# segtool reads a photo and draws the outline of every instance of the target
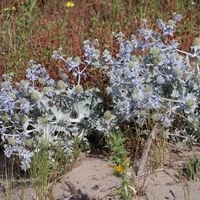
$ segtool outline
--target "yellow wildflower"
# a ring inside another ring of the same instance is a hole
[[[6,8],[4,8],[3,11],[5,11],[5,12],[10,10],[10,8],[8,7]]]
[[[13,11],[16,11],[16,7],[14,5],[12,8]]]
[[[116,167],[116,171],[119,173],[123,172],[121,171],[123,170],[121,165],[119,165]]]
[[[4,12],[11,11],[16,11],[16,7],[14,6],[12,7],[8,7],[3,9]]]
[[[126,164],[126,167],[129,167],[130,165],[130,163],[128,161]]]
[[[68,2],[64,5],[67,7],[74,7],[76,5],[72,2]]]

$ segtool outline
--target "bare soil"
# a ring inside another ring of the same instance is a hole
[[[107,156],[98,156],[96,157],[84,154],[81,155],[73,169],[55,182],[49,186],[49,200],[79,200],[76,196],[77,192],[82,194],[82,200],[94,200],[92,199],[101,200],[114,200],[120,198],[115,193],[116,188],[120,187],[120,180],[113,175],[113,170]],[[188,160],[195,154],[200,161],[200,147],[193,147],[193,150],[185,149],[179,150],[175,148],[171,149],[165,163],[161,169],[149,172],[145,174],[137,179],[135,188],[138,192],[134,199],[139,200],[200,200],[200,173],[195,181],[190,181],[184,176],[180,177],[178,171],[187,167]],[[34,190],[29,184],[29,179],[23,188],[16,184],[12,196],[14,200],[19,200],[23,199],[28,200],[34,200],[38,199],[34,195]],[[1,176],[0,183],[0,200],[7,200],[6,191],[7,183]],[[132,167],[130,167],[130,173],[132,173]]]

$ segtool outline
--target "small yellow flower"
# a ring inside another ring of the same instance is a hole
[[[12,7],[8,7],[3,9],[4,12],[11,11],[16,11],[16,7],[14,6]]]
[[[126,167],[129,167],[130,165],[130,163],[128,161],[126,164]]]
[[[74,7],[76,5],[72,2],[68,2],[64,5],[67,7]]]
[[[119,165],[116,167],[116,171],[119,173],[123,172],[121,171],[123,170],[121,165]]]
[[[5,12],[10,10],[10,8],[8,7],[6,8],[4,8],[3,11],[5,11]]]
[[[16,7],[14,5],[12,8],[13,11],[16,11]]]

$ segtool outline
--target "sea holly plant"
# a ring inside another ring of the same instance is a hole
[[[89,134],[99,132],[105,134],[109,134],[117,126],[123,126],[124,123],[133,123],[143,129],[150,129],[155,124],[160,123],[166,130],[167,136],[175,140],[180,140],[186,144],[197,142],[200,136],[199,132],[200,122],[200,72],[199,68],[200,54],[200,38],[197,37],[192,44],[191,52],[185,52],[178,49],[179,43],[173,39],[174,30],[177,22],[181,20],[181,15],[174,13],[173,19],[163,23],[161,19],[157,20],[159,30],[155,31],[148,28],[147,20],[143,20],[144,26],[135,33],[130,39],[126,39],[123,33],[113,34],[117,39],[119,46],[119,53],[113,56],[106,48],[102,53],[96,48],[98,45],[98,39],[93,42],[87,40],[84,42],[83,57],[72,57],[68,58],[62,53],[62,49],[53,52],[53,58],[65,62],[67,68],[77,79],[77,84],[73,85],[67,82],[67,75],[62,74],[62,80],[56,81],[52,80],[45,69],[42,66],[31,61],[30,67],[27,71],[27,79],[14,84],[12,80],[12,74],[2,76],[3,81],[0,86],[0,129],[1,139],[4,143],[5,154],[7,157],[18,156],[21,162],[21,167],[25,170],[30,168],[32,156],[39,151],[41,145],[45,146],[45,150],[49,148],[49,157],[53,164],[53,153],[50,148],[56,145],[58,141],[61,141],[61,145],[66,154],[70,154],[72,150],[72,145],[74,137],[78,137],[82,139]],[[110,82],[106,92],[112,97],[112,103],[109,110],[104,110],[101,105],[102,101],[99,94],[99,90],[95,88],[84,90],[82,85],[84,77],[87,79],[88,67],[95,67],[105,72]],[[191,65],[191,57],[196,64]]]
[[[53,153],[51,149],[59,143],[67,155],[71,153],[72,149],[73,140],[77,137],[81,139],[85,138],[91,132],[99,130],[99,116],[102,112],[100,106],[101,100],[98,95],[99,91],[95,88],[85,91],[81,85],[73,86],[61,80],[57,82],[53,81],[49,76],[46,70],[39,65],[31,61],[31,65],[27,72],[27,80],[23,80],[18,83],[12,84],[12,75],[3,76],[4,80],[1,84],[0,105],[0,127],[1,139],[4,143],[4,152],[7,157],[18,156],[21,162],[22,169],[27,170],[30,166],[33,155],[40,150],[40,147],[45,147],[45,149],[49,149],[49,159],[53,165]]]
[[[64,59],[61,53],[55,51],[53,57],[59,59],[64,60],[69,71],[74,71],[75,75],[78,75],[78,84],[80,83],[81,75],[87,76],[87,66],[93,66],[105,71],[110,81],[110,84],[107,89],[107,93],[112,97],[113,102],[111,110],[106,111],[102,123],[107,125],[107,128],[110,130],[118,124],[123,124],[123,122],[133,122],[138,126],[145,128],[150,128],[148,124],[154,124],[160,122],[166,130],[168,136],[176,141],[180,140],[186,144],[192,142],[197,142],[199,138],[200,110],[199,99],[200,101],[199,63],[200,57],[200,39],[198,36],[191,45],[191,52],[186,52],[179,50],[179,43],[173,38],[176,25],[182,18],[180,14],[173,13],[173,18],[166,22],[160,19],[157,20],[158,29],[156,31],[149,29],[147,20],[143,19],[144,26],[135,33],[129,40],[125,38],[123,33],[113,34],[117,39],[119,46],[119,53],[113,57],[107,49],[101,55],[96,48],[96,41],[93,43],[87,40],[84,44],[84,55],[79,63],[75,62],[75,58]],[[195,65],[192,65],[191,59],[195,60]]]
[[[174,14],[174,19],[164,23],[162,20],[158,20],[158,24],[161,29],[159,33],[148,29],[147,20],[144,21],[144,28],[140,29],[132,36],[130,40],[125,40],[123,34],[116,34],[120,48],[119,54],[108,63],[110,69],[107,73],[111,84],[107,89],[108,93],[113,97],[115,115],[122,120],[135,121],[140,127],[147,127],[149,120],[156,122],[161,122],[168,131],[168,136],[173,136],[172,139],[183,139],[182,141],[186,143],[190,141],[196,142],[199,137],[199,125],[200,121],[199,108],[200,88],[199,81],[199,70],[198,66],[200,51],[199,38],[195,39],[191,47],[192,53],[183,52],[178,49],[178,42],[170,38],[173,34],[176,22],[180,19],[180,15]],[[190,57],[197,59],[195,67],[190,66]]]
[[[89,66],[94,66],[98,64],[98,60],[101,52],[94,47],[98,45],[98,40],[95,40],[92,44],[89,40],[85,40],[87,41],[84,41],[84,48],[83,46],[84,52],[84,61],[82,61],[80,57],[74,57],[76,58],[69,57],[71,58],[65,58],[65,55],[62,54],[62,48],[59,48],[58,51],[54,51],[52,57],[55,59],[64,61],[66,64],[66,66],[70,73],[73,69],[73,75],[78,78],[77,85],[80,85],[81,77],[82,76],[86,78],[86,70],[88,67]]]

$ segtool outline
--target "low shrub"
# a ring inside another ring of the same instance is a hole
[[[12,75],[8,76],[4,75],[4,80],[1,84],[0,107],[1,117],[0,122],[1,138],[4,143],[5,153],[6,157],[18,156],[21,162],[21,167],[25,170],[30,168],[31,160],[32,156],[42,148],[48,149],[50,159],[53,164],[53,148],[60,141],[62,147],[66,154],[70,154],[72,150],[71,148],[74,137],[78,137],[82,139],[94,129],[100,119],[98,115],[101,113],[101,108],[97,105],[102,101],[98,96],[99,91],[95,88],[84,91],[81,85],[73,86],[62,80],[56,82],[50,79],[45,69],[31,61],[31,65],[27,72],[27,80],[23,80],[18,83],[12,84]]]
[[[143,28],[139,29],[128,41],[122,33],[117,34],[113,34],[117,39],[119,46],[119,53],[113,57],[107,49],[102,53],[96,48],[98,40],[92,42],[88,40],[84,42],[84,53],[83,57],[73,57],[67,58],[62,53],[62,49],[53,52],[53,58],[65,62],[67,68],[77,79],[77,85],[72,85],[67,82],[67,76],[61,71],[62,80],[56,81],[50,79],[48,74],[45,69],[31,61],[30,67],[27,71],[27,80],[24,80],[19,83],[12,84],[12,75],[7,76],[3,76],[4,81],[1,83],[0,106],[0,124],[1,138],[4,143],[5,153],[7,157],[17,155],[21,161],[21,167],[25,170],[29,168],[31,163],[31,158],[41,145],[49,146],[49,155],[52,155],[51,148],[60,138],[64,149],[66,153],[70,153],[74,137],[84,138],[87,134],[101,132],[106,135],[110,133],[117,125],[122,126],[125,122],[134,123],[136,127],[140,127],[145,130],[151,129],[154,125],[158,123],[165,128],[168,137],[176,141],[180,140],[185,144],[197,142],[199,138],[200,110],[199,99],[200,101],[200,76],[199,71],[200,49],[200,38],[196,38],[193,43],[191,49],[191,53],[185,52],[178,49],[179,43],[173,39],[174,31],[177,22],[181,20],[181,15],[174,13],[173,18],[166,23],[159,19],[157,21],[158,27],[157,31],[149,30],[147,20],[143,20],[144,24]],[[112,98],[112,103],[109,110],[104,110],[102,106],[102,101],[99,94],[99,90],[95,88],[84,90],[81,84],[87,77],[87,71],[88,67],[94,67],[104,71],[108,77],[110,84],[106,91]],[[195,66],[191,64],[195,62]]]

